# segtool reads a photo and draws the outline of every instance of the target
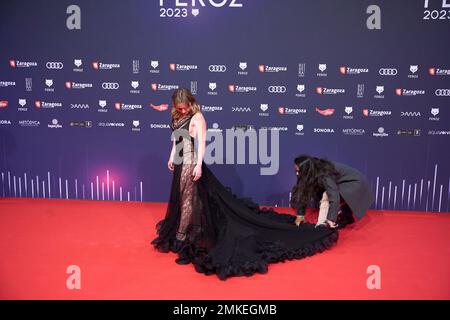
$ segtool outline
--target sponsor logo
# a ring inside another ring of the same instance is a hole
[[[334,108],[320,109],[317,107],[316,106],[315,111],[323,116],[330,116],[334,114],[335,110]]]
[[[80,89],[91,88],[94,86],[90,83],[79,83],[71,81],[66,81],[65,83],[65,87],[68,89]]]
[[[231,92],[236,93],[244,93],[255,92],[257,91],[257,87],[249,86],[240,86],[232,84],[228,86],[228,90]]]
[[[73,71],[76,72],[83,72],[83,68],[81,68],[81,67],[83,63],[82,64],[82,59],[74,59],[74,62],[75,68],[73,68]]]
[[[421,113],[420,112],[416,112],[408,111],[406,112],[402,111],[401,113],[401,117],[421,117]]]
[[[384,76],[394,76],[398,74],[398,70],[395,68],[380,68],[378,74]]]
[[[0,108],[6,108],[8,105],[8,101],[6,100],[0,100]]]
[[[306,64],[304,63],[299,63],[298,66],[298,77],[303,77],[305,76],[305,72]]]
[[[157,60],[151,60],[150,65],[150,67],[149,72],[152,73],[160,73],[159,66],[159,61]]]
[[[421,130],[419,129],[398,129],[397,131],[397,135],[408,136],[420,136],[421,134]]]
[[[450,131],[440,130],[431,130],[427,132],[429,133],[427,134],[432,135],[450,135]]]
[[[287,67],[281,66],[273,66],[263,65],[259,65],[258,68],[259,72],[263,73],[267,72],[272,73],[285,72],[287,71]]]
[[[11,59],[9,61],[9,65],[13,68],[22,68],[37,67],[37,62],[28,62]]]
[[[284,115],[293,115],[304,114],[306,113],[306,109],[302,108],[292,108],[281,106],[279,107],[278,108],[278,113]]]
[[[58,70],[63,69],[63,63],[61,62],[47,62],[46,64],[46,68],[49,69],[56,69]]]
[[[342,130],[342,133],[345,135],[349,135],[360,136],[365,134],[365,130],[364,129],[356,128],[346,128]]]
[[[210,90],[206,93],[209,95],[216,95],[218,94],[217,91],[215,91],[217,88],[217,83],[215,82],[209,82],[208,87]]]
[[[168,84],[151,83],[151,89],[154,91],[170,91],[178,89],[179,87],[178,85]]]
[[[192,65],[176,64],[172,63],[170,64],[169,65],[169,69],[172,71],[186,71],[197,70],[198,68],[198,66],[196,65]]]
[[[14,86],[17,84],[13,81],[0,81],[0,87],[5,87]]]
[[[44,88],[44,91],[49,92],[54,92],[54,88],[52,87],[53,85],[53,79],[45,79],[45,85],[48,87]]]
[[[211,72],[226,72],[227,69],[225,65],[209,65],[208,69],[210,73]]]
[[[37,100],[35,102],[35,107],[39,109],[49,109],[58,108],[62,107],[62,103],[58,102],[48,102]]]
[[[266,111],[269,109],[269,105],[265,103],[261,103],[263,104],[260,104],[260,110],[263,111],[259,113],[259,116],[269,116],[269,113]]]
[[[132,123],[132,131],[135,132],[139,132],[141,130],[140,127],[140,121],[138,120],[133,120]]]
[[[439,121],[439,117],[436,116],[439,114],[439,108],[431,108],[431,111],[430,111],[432,115],[432,117],[429,117],[429,120],[434,121]]]
[[[397,96],[410,96],[423,95],[425,94],[425,90],[416,90],[397,88],[395,91]]]
[[[296,128],[297,132],[296,130],[295,135],[298,135],[303,136],[305,134],[304,129],[304,125],[302,124],[298,124],[297,123]]]
[[[306,96],[305,91],[305,85],[303,84],[298,84],[296,88],[297,90],[297,94],[296,92],[295,96],[298,97],[304,98]]]
[[[159,112],[165,111],[167,110],[169,105],[167,104],[162,104],[158,105],[150,104],[150,105],[154,110],[161,111]]]
[[[249,107],[232,107],[232,112],[251,112],[251,108]]]
[[[11,125],[11,121],[9,120],[1,119],[0,121],[0,125]]]
[[[346,106],[344,109],[345,115],[342,117],[345,119],[353,119],[353,107],[349,106]]]
[[[390,111],[384,111],[368,109],[363,109],[362,111],[364,116],[367,117],[371,116],[380,117],[385,116],[389,116],[393,113]]]
[[[71,121],[69,124],[70,127],[79,128],[92,128],[92,121],[88,120],[84,120],[86,121]]]
[[[340,73],[344,75],[348,75],[346,74],[353,75],[357,75],[363,73],[368,73],[370,69],[366,68],[356,68],[344,66],[341,66],[339,69]]]
[[[138,90],[139,85],[140,85],[139,81],[131,81],[131,87],[134,88],[130,90],[130,93],[135,94],[139,94],[140,92],[140,90]]]
[[[335,132],[333,128],[314,128],[313,131],[315,133],[321,133],[330,134],[334,134]]]
[[[74,109],[88,109],[90,108],[89,104],[71,104],[71,107],[69,108]]]
[[[450,74],[450,69],[446,69],[431,67],[433,68],[429,68],[428,71],[429,75],[434,76],[449,76]]]
[[[106,112],[109,110],[105,107],[107,106],[107,101],[105,100],[99,100],[99,106],[100,108],[96,110],[99,112]]]
[[[18,122],[19,126],[26,127],[36,127],[40,126],[40,121],[34,120],[21,120]]]
[[[357,87],[357,98],[363,98],[364,96],[364,84],[358,84]]]
[[[100,127],[125,127],[125,123],[119,122],[99,122],[98,125]]]
[[[26,103],[27,105],[27,100],[25,99],[19,99],[18,103],[19,103],[18,111],[28,111],[28,108],[25,107]]]
[[[239,62],[239,69],[241,70],[238,70],[238,74],[241,75],[248,75],[248,71],[246,71],[247,67],[248,67],[247,62]]]
[[[170,125],[166,124],[156,123],[151,123],[150,126],[151,129],[170,129]]]
[[[326,74],[325,72],[327,68],[327,65],[322,63],[318,65],[318,68],[320,72],[317,73],[317,76],[320,77],[325,77],[327,76],[327,72]]]
[[[268,87],[268,92],[271,93],[276,93],[278,94],[285,93],[287,90],[286,86],[280,86],[272,85]]]
[[[384,127],[379,127],[376,133],[375,131],[373,134],[374,137],[387,137],[389,134],[385,132],[385,131]]]
[[[120,68],[120,64],[114,63],[104,63],[95,61],[93,62],[92,63],[92,67],[96,70],[107,70],[118,69]]]
[[[444,96],[446,97],[450,96],[450,89],[436,89],[435,91],[435,95],[438,96],[442,96],[440,97]]]
[[[202,112],[210,112],[221,111],[224,109],[220,106],[213,106],[205,105],[201,105],[201,108]]]
[[[48,124],[48,128],[57,129],[62,128],[62,127],[61,123],[60,125],[57,119],[52,119],[52,120],[51,124]]]
[[[408,74],[408,78],[418,78],[418,73],[417,73],[419,69],[418,65],[410,65],[409,72],[410,70],[410,74]]]
[[[102,89],[107,90],[116,90],[120,88],[119,83],[113,82],[103,82],[102,85]]]
[[[321,95],[324,94],[345,94],[345,89],[330,88],[320,87],[316,87],[316,93]]]
[[[384,86],[380,85],[378,85],[377,84],[376,89],[377,94],[374,95],[374,98],[384,98],[384,94],[382,94],[384,91]]]
[[[138,104],[127,104],[119,102],[116,102],[114,105],[116,110],[123,110],[127,111],[131,110],[142,109],[142,105]]]

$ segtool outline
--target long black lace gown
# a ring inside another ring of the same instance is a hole
[[[267,273],[269,263],[303,258],[325,250],[337,241],[338,235],[337,231],[321,227],[315,228],[313,224],[306,223],[298,227],[294,224],[295,217],[289,214],[281,214],[268,209],[262,209],[255,203],[248,199],[239,199],[227,188],[222,185],[203,162],[202,167],[202,177],[194,183],[192,173],[195,166],[196,156],[193,137],[189,140],[181,137],[176,143],[183,143],[183,163],[175,165],[169,202],[165,218],[156,224],[157,237],[150,243],[161,252],[171,251],[188,260],[194,265],[197,272],[207,274],[216,274],[222,281],[231,276],[250,275],[257,273]],[[192,115],[172,124],[172,130],[181,129],[188,129]]]

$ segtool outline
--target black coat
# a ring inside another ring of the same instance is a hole
[[[355,216],[359,219],[361,219],[372,204],[374,200],[373,194],[369,184],[365,176],[361,172],[356,169],[341,163],[331,161],[334,165],[340,176],[337,180],[331,178],[326,178],[324,182],[325,192],[326,190],[329,200],[329,210],[327,218],[336,222],[337,215],[340,208],[340,197],[349,205]],[[305,208],[298,208],[298,214],[304,214]]]

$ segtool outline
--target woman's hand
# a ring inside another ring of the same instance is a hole
[[[173,161],[172,157],[170,157],[168,163],[168,169],[171,171],[175,170],[174,169]]]
[[[193,177],[193,181],[197,181],[201,176],[202,175],[202,171],[201,164],[197,164],[194,168],[193,172],[192,174],[194,178]]]
[[[295,223],[297,226],[301,226],[299,225],[305,222],[305,217],[301,215],[297,215],[296,220],[295,218]]]

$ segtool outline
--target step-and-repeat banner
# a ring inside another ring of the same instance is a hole
[[[0,196],[125,201],[167,201],[172,178],[167,163],[170,151],[170,98],[174,88],[185,87],[194,93],[207,122],[208,133],[223,140],[214,151],[216,162],[209,165],[218,178],[238,195],[252,197],[261,204],[287,206],[294,181],[293,160],[297,154],[305,153],[346,163],[357,168],[367,175],[375,195],[374,209],[448,211],[450,191],[450,37],[450,2],[437,0],[374,1],[354,0],[233,0],[17,1],[0,2]],[[227,128],[247,133],[244,162],[236,155],[237,143],[226,138]],[[271,137],[275,140],[266,151],[264,146]],[[262,174],[265,167],[272,174]]]

